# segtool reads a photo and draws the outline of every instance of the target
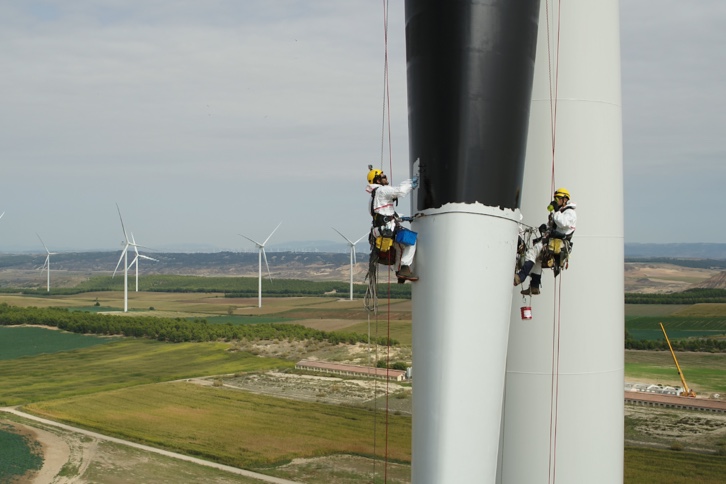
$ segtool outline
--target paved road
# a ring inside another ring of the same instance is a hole
[[[147,451],[213,468],[275,484],[301,484],[294,481],[287,480],[253,472],[204,460],[189,456],[160,449],[108,436],[56,422],[29,414],[23,412],[14,407],[3,407],[0,411],[11,413],[30,420],[36,421],[41,423],[77,433],[86,435],[96,439],[103,440]]]

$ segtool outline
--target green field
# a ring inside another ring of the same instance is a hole
[[[373,455],[374,429],[378,431],[379,442],[384,442],[386,427],[384,412],[378,412],[374,423],[374,413],[364,409],[283,399],[183,382],[137,386],[133,388],[28,405],[25,409],[36,414],[93,429],[101,432],[193,455],[206,457],[226,464],[244,468],[259,468],[288,462],[293,459],[344,453],[359,455]],[[411,434],[411,417],[390,415],[388,425],[388,456],[394,461],[410,462]]]
[[[0,456],[0,483],[12,482],[30,470],[37,470],[42,467],[43,459],[35,442],[29,442],[27,438],[13,431],[13,428],[0,422],[0,448],[3,452]]]
[[[720,354],[685,352],[679,352],[677,357],[683,373],[689,386],[698,393],[711,392],[726,393],[726,355]],[[625,350],[625,375],[627,379],[635,381],[654,382],[673,385],[682,385],[670,352],[664,351],[645,351]]]
[[[707,455],[675,451],[632,447],[625,447],[625,459],[624,482],[628,484],[690,484],[694,483],[705,484],[722,484],[726,475],[726,460],[723,456]]]
[[[726,335],[726,317],[716,318],[708,318],[673,316],[640,316],[627,319],[625,325],[627,331],[633,339],[656,340],[663,340],[664,336],[659,325],[662,322],[670,339],[673,340],[685,338],[698,337],[712,338]]]
[[[284,474],[273,466],[297,457],[313,457],[340,453],[373,456],[374,439],[380,447],[384,439],[378,434],[386,425],[366,409],[282,399],[211,386],[203,387],[177,380],[203,376],[292,368],[294,361],[256,356],[242,351],[233,351],[231,343],[164,343],[145,339],[115,338],[90,347],[71,349],[50,343],[51,351],[41,355],[27,354],[0,362],[0,405],[27,405],[26,409],[107,433],[221,462],[229,463],[296,480],[300,476]],[[362,302],[309,297],[265,300],[264,308],[256,308],[256,299],[224,298],[210,294],[141,293],[130,296],[130,306],[138,312],[154,307],[144,315],[167,317],[206,317],[210,323],[243,324],[284,320],[326,330],[368,333],[368,315],[362,308]],[[696,482],[722,482],[724,457],[626,447],[625,453],[625,483],[668,482]],[[726,317],[719,312],[723,308],[667,305],[627,305],[625,322],[637,331],[653,331],[662,320],[672,338],[696,332],[726,332]],[[684,352],[677,354],[688,383],[698,392],[726,392],[726,355]],[[625,370],[627,379],[679,384],[679,379],[668,351],[625,351]],[[411,340],[410,301],[396,301],[381,309],[377,319],[379,333],[391,333],[391,337],[408,346]],[[0,302],[91,309],[96,299],[108,309],[110,300],[119,298],[118,292],[57,296],[51,299],[16,296],[0,296]],[[410,463],[411,418],[389,414],[389,455],[397,462]],[[0,328],[0,339],[11,347],[13,339],[3,336],[21,328]],[[27,328],[46,332],[51,341],[63,332],[34,328]],[[372,331],[376,332],[376,317],[371,317]]]
[[[77,334],[59,331],[50,331],[44,328],[32,327],[8,327],[0,326],[0,360],[11,360],[17,358],[42,354],[60,352],[93,346],[110,342],[112,339]]]
[[[293,367],[294,362],[271,358],[260,358],[244,352],[229,352],[230,345],[223,343],[164,343],[143,339],[125,339],[120,341],[71,351],[0,361],[0,406],[8,406],[85,394],[89,394],[152,383],[200,376]]]

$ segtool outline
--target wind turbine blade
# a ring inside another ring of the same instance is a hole
[[[368,236],[369,236],[369,232],[368,232],[354,242],[353,245],[355,245]]]
[[[267,238],[263,243],[262,245],[263,247],[272,236],[275,232],[280,226],[282,222],[282,220],[278,225]]]
[[[4,216],[5,212],[4,211],[1,215],[0,213],[0,219]]]
[[[125,229],[125,225],[124,225],[120,210],[120,209],[117,203],[116,204],[119,215],[122,227],[123,230],[126,243],[128,244],[129,240],[129,238]]]
[[[40,236],[36,233],[37,236],[41,242],[41,243],[45,249],[48,254],[50,254],[50,253],[47,247],[44,243]]]
[[[126,245],[122,251],[122,252],[116,267],[113,273],[112,278],[114,277],[119,267],[121,262],[123,259],[128,247],[128,245]]]
[[[244,238],[252,242],[258,247],[262,247],[264,245],[244,235],[240,234],[237,234]]]
[[[267,258],[266,257],[266,253],[263,247],[261,249],[265,263],[267,268],[268,274],[270,281],[272,281],[271,275]]]
[[[131,233],[131,241],[130,245],[133,247],[136,254],[136,258],[138,258],[139,253],[137,243],[136,245],[135,241],[132,231]],[[133,266],[133,263],[132,264]]]
[[[354,244],[354,242],[353,242],[344,235],[339,231],[333,227],[331,227],[331,228],[347,241],[350,244]]]
[[[142,254],[138,254],[138,257],[141,258],[148,260],[154,261],[158,262],[158,260],[148,256],[146,256]]]
[[[356,257],[356,250],[355,245],[352,245],[351,248],[353,259],[354,266],[357,262]]]

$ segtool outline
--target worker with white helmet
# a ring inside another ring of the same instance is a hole
[[[394,237],[402,228],[400,224],[401,219],[396,212],[394,206],[399,198],[407,195],[418,186],[418,177],[403,181],[399,186],[391,186],[385,173],[381,170],[370,167],[367,177],[368,184],[365,190],[372,196],[369,205],[369,211],[372,217],[372,226],[371,233],[374,239],[383,236]],[[412,281],[418,280],[411,270],[416,247],[414,242],[410,244],[396,241],[396,246],[399,250],[400,258],[400,266],[396,274],[399,282]]]

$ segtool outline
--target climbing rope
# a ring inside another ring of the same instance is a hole
[[[378,351],[379,338],[378,299],[378,267],[380,262],[373,238],[370,235],[369,240],[371,251],[366,279],[368,283],[364,299],[364,306],[368,313],[368,342],[370,355],[371,337],[371,312],[374,316],[375,324],[375,352],[374,359],[376,363],[373,371],[374,379],[373,440],[373,452],[374,458],[373,473],[376,477],[377,449],[378,393],[378,372],[377,363],[379,358]],[[388,146],[389,171],[389,179],[393,179],[391,131],[389,72],[388,53],[388,22],[389,0],[383,0],[384,48],[383,91],[380,166],[382,171],[385,157],[386,145]],[[387,323],[387,337],[385,401],[384,476],[384,482],[387,482],[388,461],[389,391],[390,341],[390,299],[391,271],[388,269],[388,300]]]
[[[548,483],[554,484],[556,479],[557,428],[558,418],[559,388],[559,377],[561,321],[561,293],[562,273],[560,279],[555,285],[555,289],[553,293],[554,300],[553,319],[552,346],[551,380],[550,420]],[[547,33],[548,72],[550,103],[551,139],[551,193],[555,192],[557,123],[557,103],[558,95],[561,12],[561,0],[557,0],[556,37],[554,71],[553,73],[552,33],[549,28],[551,23],[550,12],[550,0],[545,0]]]

